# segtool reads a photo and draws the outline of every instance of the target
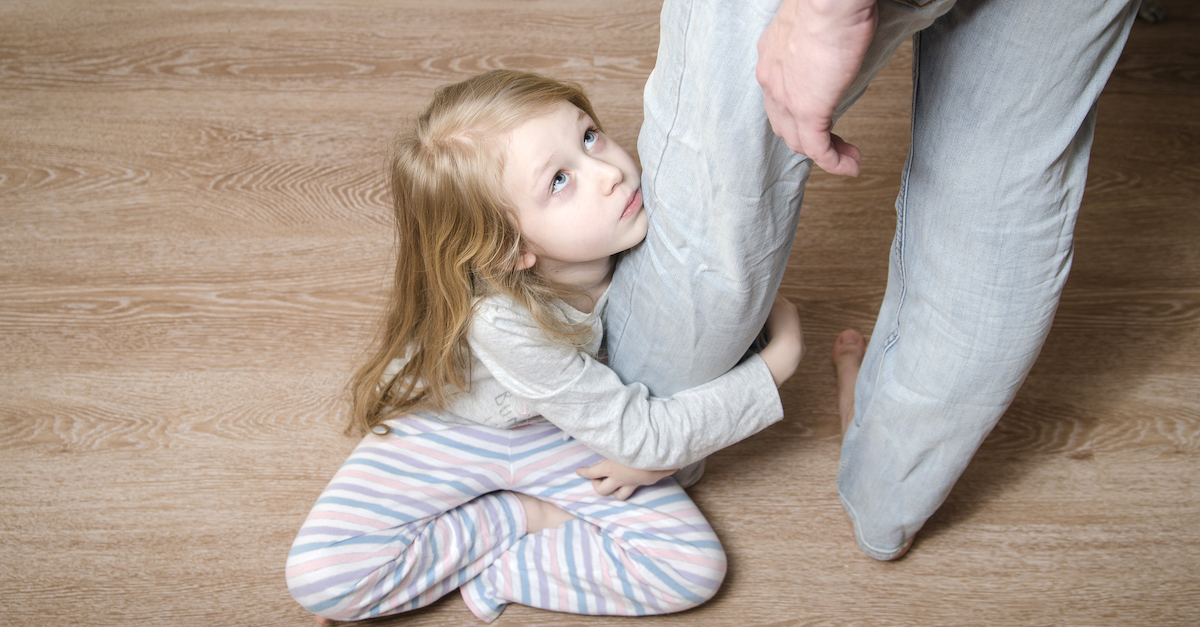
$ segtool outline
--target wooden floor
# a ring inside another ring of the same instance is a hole
[[[616,140],[633,149],[640,119],[640,89],[655,60],[658,2],[338,1],[295,3],[41,0],[0,5],[0,625],[310,625],[310,619],[287,594],[281,569],[293,535],[321,489],[355,443],[340,433],[342,386],[364,347],[389,274],[390,237],[382,165],[386,143],[436,86],[494,66],[534,68],[585,83]],[[859,553],[833,487],[838,448],[830,350],[835,333],[848,326],[869,329],[882,296],[908,121],[910,51],[903,49],[839,128],[868,155],[861,178],[813,176],[784,290],[801,308],[811,355],[784,390],[786,422],[711,458],[706,480],[692,491],[728,548],[731,571],[717,599],[686,614],[642,619],[575,617],[511,606],[496,625],[1200,625],[1200,41],[1196,3],[1164,0],[1170,20],[1158,26],[1138,23],[1102,101],[1088,189],[1078,227],[1075,263],[1052,334],[1018,399],[905,559],[882,565]],[[426,609],[371,625],[478,625],[456,595]]]

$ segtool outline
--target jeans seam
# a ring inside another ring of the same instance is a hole
[[[900,285],[900,292],[894,315],[893,330],[886,342],[884,350],[885,355],[898,340],[901,313],[907,298],[907,273],[905,249],[906,238],[909,183],[915,151],[915,142],[917,119],[916,104],[920,83],[920,32],[913,35],[912,87],[913,92],[910,107],[910,148],[906,161],[897,204],[897,221],[896,252],[897,274]],[[882,358],[880,364],[882,370]]]
[[[885,341],[878,364],[874,373],[875,381],[874,389],[878,389],[887,354],[899,340],[900,318],[907,295],[907,279],[904,248],[907,223],[908,192],[915,146],[916,124],[916,103],[919,86],[919,78],[920,32],[913,35],[913,62],[912,75],[913,93],[910,105],[910,149],[906,159],[896,204],[897,220],[897,231],[894,244],[898,280],[900,284],[891,332]],[[856,407],[853,426],[859,426],[859,419],[865,412]]]
[[[897,232],[895,240],[897,275],[900,282],[900,292],[895,309],[893,329],[886,341],[875,374],[876,381],[873,389],[879,389],[879,380],[882,375],[886,355],[899,339],[900,316],[907,294],[907,280],[904,251],[909,183],[914,153],[917,118],[916,113],[916,102],[919,86],[920,32],[913,35],[913,93],[911,107],[910,130],[910,149],[907,157],[896,205],[897,217]],[[851,520],[857,542],[866,553],[875,559],[888,560],[893,558],[903,550],[903,545],[891,551],[886,551],[872,545],[865,538],[860,527],[860,520],[851,503],[839,490],[839,497]],[[856,420],[862,413],[856,411]],[[843,469],[839,464],[839,477]]]

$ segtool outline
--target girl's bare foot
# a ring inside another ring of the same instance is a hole
[[[316,623],[322,627],[326,627],[331,625],[335,622],[331,619],[319,616],[316,616]]]
[[[572,520],[577,520],[575,516],[552,504],[524,494],[513,492],[512,494],[520,500],[525,510],[527,522],[527,534],[533,534],[544,529],[556,527]]]
[[[854,393],[856,380],[865,354],[866,342],[861,334],[852,329],[847,329],[840,334],[835,341],[832,358],[837,371],[837,398],[842,432],[845,433],[854,416]]]

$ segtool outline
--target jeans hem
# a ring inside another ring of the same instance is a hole
[[[865,539],[860,529],[858,517],[850,503],[839,489],[838,496],[851,521],[856,541],[863,552],[874,559],[882,561],[892,561],[906,552],[913,538],[908,538],[895,549],[886,550],[871,546]]]

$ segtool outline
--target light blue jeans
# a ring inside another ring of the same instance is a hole
[[[862,71],[839,110],[848,108],[906,38],[914,37],[914,93],[911,149],[903,172],[887,288],[857,384],[855,418],[844,439],[838,479],[839,492],[863,550],[879,560],[896,557],[945,498],[978,447],[1014,398],[1046,339],[1071,264],[1073,231],[1084,187],[1098,97],[1122,49],[1138,3],[1124,0],[970,0],[903,3],[879,0],[879,26]],[[626,381],[642,381],[659,397],[706,382],[734,366],[761,329],[786,266],[811,161],[790,151],[771,131],[754,74],[758,37],[772,18],[780,0],[666,0],[658,59],[645,90],[645,121],[637,144],[643,168],[643,193],[651,221],[647,240],[618,264],[606,317],[608,349],[612,366]]]

